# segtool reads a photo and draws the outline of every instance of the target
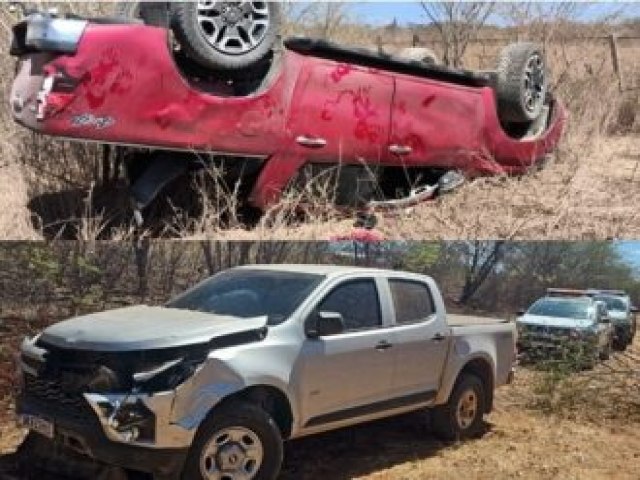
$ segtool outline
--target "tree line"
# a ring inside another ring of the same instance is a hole
[[[11,315],[44,316],[54,319],[76,314],[138,303],[161,304],[176,294],[218,271],[238,265],[258,263],[312,263],[353,265],[408,270],[433,276],[438,281],[450,309],[498,314],[509,314],[527,306],[541,296],[547,287],[626,289],[634,299],[640,299],[640,277],[615,243],[481,241],[429,243],[393,242],[377,244],[306,242],[226,242],[200,241],[192,242],[85,243],[81,242],[61,242],[52,244],[20,243],[0,245],[0,316]]]

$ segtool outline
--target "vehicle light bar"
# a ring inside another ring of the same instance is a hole
[[[622,296],[626,296],[628,295],[626,291],[622,290],[618,290],[598,289],[591,289],[588,291],[594,294],[602,294],[609,295]]]
[[[591,290],[569,289],[558,288],[547,288],[547,296],[564,296],[571,297],[592,296],[598,293]]]

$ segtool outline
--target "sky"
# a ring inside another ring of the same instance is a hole
[[[640,242],[636,241],[622,241],[616,243],[618,252],[623,260],[634,268],[636,272],[640,273]]]
[[[365,23],[380,25],[391,23],[394,17],[402,24],[412,23],[420,23],[426,20],[419,2],[393,1],[369,1],[367,2],[350,2],[349,11],[353,18]],[[625,17],[640,17],[640,3],[632,2],[604,2],[598,3],[583,2],[579,20],[591,21],[615,12],[621,11]],[[495,23],[500,23],[499,19],[493,19]]]

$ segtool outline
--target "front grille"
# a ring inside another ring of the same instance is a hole
[[[530,325],[525,328],[525,333],[532,336],[539,336],[547,338],[555,338],[560,337],[560,338],[569,336],[571,329],[567,328],[562,328],[542,326]]]
[[[57,380],[35,377],[25,373],[25,378],[23,394],[24,400],[29,403],[45,410],[52,415],[59,416],[73,420],[89,421],[95,418],[95,414],[88,403],[84,398],[81,393],[72,392],[65,390]]]
[[[528,325],[523,331],[521,336],[522,340],[526,340],[533,342],[548,344],[557,344],[565,342],[569,337],[571,329],[567,328],[562,328],[550,327],[535,325]]]
[[[25,393],[41,401],[54,403],[66,408],[82,408],[86,402],[80,394],[75,393],[65,392],[59,383],[53,380],[47,380],[38,378],[27,374],[25,377]]]

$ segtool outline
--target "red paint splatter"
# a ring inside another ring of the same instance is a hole
[[[330,76],[334,83],[338,83],[346,76],[353,71],[354,67],[350,65],[346,64],[339,64],[336,68],[330,75]]]

